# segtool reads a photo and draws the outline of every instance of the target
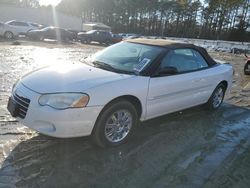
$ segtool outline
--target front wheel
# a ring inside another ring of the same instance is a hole
[[[104,110],[99,116],[93,131],[92,134],[92,138],[94,143],[100,147],[115,146],[125,143],[128,139],[133,133],[138,123],[138,116],[137,112],[135,108],[129,101],[123,100],[119,100],[107,106]]]
[[[209,110],[215,110],[219,108],[223,102],[225,94],[226,88],[226,86],[222,83],[218,85],[212,94],[210,98],[207,103],[207,106]]]
[[[6,31],[4,35],[5,38],[9,40],[14,38],[14,34],[12,32],[8,31]]]

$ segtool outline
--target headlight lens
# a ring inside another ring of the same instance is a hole
[[[89,99],[89,97],[87,94],[79,93],[59,93],[55,94],[46,94],[42,95],[39,99],[39,104],[42,106],[49,106],[53,108],[63,110],[63,109],[72,108],[81,108],[85,107],[88,103]]]

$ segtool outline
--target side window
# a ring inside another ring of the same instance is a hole
[[[56,33],[56,29],[49,28],[45,31],[48,33]]]
[[[173,51],[175,52],[173,53],[178,54],[192,57],[193,55],[193,53],[191,49],[178,49]]]
[[[39,27],[39,25],[34,23],[29,24],[34,27]]]
[[[162,69],[166,67],[172,67],[176,68],[178,72],[185,72],[197,70],[208,67],[208,64],[198,51],[191,49],[178,49],[174,50],[171,50],[165,57],[162,61],[161,66],[160,64],[160,69]]]
[[[208,64],[207,63],[200,53],[195,50],[193,50],[194,55],[196,59],[196,61],[200,68],[208,67]]]
[[[17,25],[17,22],[13,21],[7,24],[15,26]]]
[[[100,36],[104,37],[106,33],[104,32],[100,32]]]
[[[18,25],[21,26],[25,26],[25,27],[29,26],[27,23],[23,22],[18,22]]]
[[[20,26],[28,26],[28,24],[23,22],[22,22],[12,21],[14,22],[10,22],[9,25]]]

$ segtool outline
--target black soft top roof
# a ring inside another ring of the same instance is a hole
[[[189,48],[194,49],[200,52],[210,66],[217,64],[210,56],[207,52],[205,48],[197,46],[192,44],[184,43],[177,42],[172,40],[156,39],[149,39],[140,38],[136,39],[129,39],[124,42],[129,42],[133,43],[149,45],[161,47],[163,47],[167,49],[172,49],[185,48]]]

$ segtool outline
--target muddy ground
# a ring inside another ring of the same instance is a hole
[[[190,187],[250,187],[250,82],[250,77],[243,75],[244,56],[224,53],[209,53],[214,57],[221,60],[226,60],[234,66],[235,72],[232,93],[226,96],[226,100],[222,107],[216,112],[209,112],[202,107],[198,107],[157,118],[143,123],[135,137],[127,144],[115,148],[101,149],[92,145],[88,137],[73,139],[56,139],[40,135],[15,121],[6,110],[6,104],[14,82],[27,72],[46,65],[56,63],[77,61],[103,48],[102,46],[94,45],[68,44],[61,45],[49,42],[43,43],[23,42],[16,47],[7,42],[1,42],[0,47],[0,187],[52,187],[81,187],[122,188],[133,187],[137,188]]]

